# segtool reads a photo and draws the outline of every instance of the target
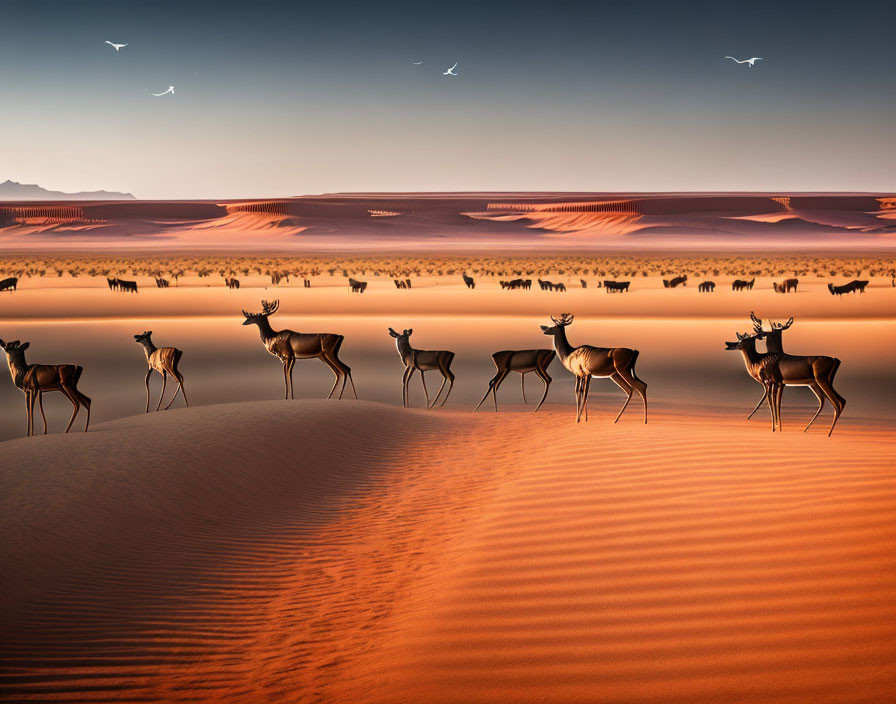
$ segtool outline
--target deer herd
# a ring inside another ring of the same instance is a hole
[[[636,373],[639,350],[625,347],[572,346],[566,335],[575,317],[567,313],[551,318],[552,326],[540,326],[544,335],[552,338],[552,349],[501,350],[492,355],[496,370],[481,401],[473,410],[478,410],[491,393],[497,413],[497,390],[511,371],[519,373],[524,404],[525,397],[525,375],[533,371],[545,383],[542,395],[534,410],[538,411],[546,399],[552,379],[547,369],[556,357],[575,378],[576,423],[588,420],[588,397],[592,378],[610,378],[627,396],[613,422],[618,422],[636,391],[643,403],[643,421],[648,419],[647,385]],[[750,419],[765,401],[769,408],[773,432],[782,430],[781,403],[784,386],[807,386],[820,403],[804,431],[809,429],[821,412],[827,399],[834,406],[834,416],[827,434],[831,434],[847,402],[832,386],[841,360],[826,355],[794,355],[783,352],[782,335],[793,323],[793,317],[785,323],[769,322],[769,329],[763,328],[763,321],[751,313],[753,332],[737,333],[737,341],[725,342],[725,349],[741,351],[748,375],[763,386],[763,395],[746,419]],[[328,332],[311,333],[272,329],[269,319],[279,308],[279,301],[262,301],[262,311],[254,314],[243,310],[243,325],[257,325],[262,345],[283,364],[285,399],[294,398],[292,373],[296,359],[320,359],[336,377],[327,398],[331,399],[339,387],[338,399],[343,397],[347,384],[358,399],[350,368],[338,357],[345,336]],[[84,368],[74,364],[29,364],[24,358],[29,342],[0,340],[0,346],[6,354],[10,374],[15,386],[25,394],[27,435],[34,435],[34,405],[39,405],[45,434],[48,430],[41,394],[58,390],[73,404],[73,412],[65,432],[69,432],[82,405],[87,409],[86,432],[89,425],[91,399],[76,388]],[[394,340],[404,370],[402,378],[402,405],[409,406],[409,386],[414,373],[419,371],[428,409],[446,404],[456,378],[450,367],[456,354],[447,350],[416,350],[410,343],[413,328],[398,332],[390,327],[387,332]],[[134,335],[134,341],[143,347],[146,363],[146,413],[151,405],[149,381],[153,371],[162,375],[163,385],[155,411],[161,410],[169,375],[178,386],[164,408],[169,409],[179,392],[188,406],[183,375],[178,368],[183,352],[175,347],[157,347],[152,340],[152,330]],[[441,385],[431,402],[425,380],[427,370],[441,374]],[[757,350],[759,340],[764,340],[766,352]]]

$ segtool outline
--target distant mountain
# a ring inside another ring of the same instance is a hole
[[[9,180],[0,184],[0,201],[47,201],[60,200],[64,201],[79,200],[136,200],[135,196],[129,193],[101,191],[69,193],[47,190],[35,184],[23,184]]]

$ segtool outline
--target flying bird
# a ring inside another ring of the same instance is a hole
[[[113,47],[116,51],[116,52],[120,51],[120,49],[125,47],[128,46],[128,43],[121,44],[117,44],[107,40],[104,42],[106,43]]]
[[[457,61],[452,67],[443,72],[443,75],[458,76],[458,74],[454,73],[454,69],[456,69],[458,65]]]
[[[175,89],[174,91],[174,86],[169,86],[168,89],[161,93],[155,94],[156,93],[151,94],[156,97],[160,97],[165,95],[169,93],[174,95]]]
[[[743,60],[739,60],[731,56],[727,56],[723,58],[732,60],[739,64],[748,63],[750,68],[754,67],[754,63],[759,60],[763,60],[762,57],[754,57],[747,59]]]
[[[420,65],[424,62],[422,61],[418,62],[412,62],[413,65]]]

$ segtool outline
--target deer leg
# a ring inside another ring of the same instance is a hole
[[[288,366],[288,362],[287,358],[282,360],[284,380],[285,390],[285,394],[284,399],[287,400],[289,399],[289,387]]]
[[[403,385],[403,401],[405,407],[410,407],[409,393],[410,383],[412,377],[415,370],[413,366],[405,368],[405,375]]]
[[[426,399],[426,404],[427,408],[431,408],[430,400],[429,400],[427,388],[425,382],[425,371],[421,368],[420,373],[421,379]],[[438,401],[438,396],[433,400],[433,405],[437,399]],[[441,393],[441,386],[438,393]],[[443,382],[444,385],[444,379]]]
[[[582,382],[582,377],[576,375],[575,388],[576,416],[576,423],[578,423],[580,418],[581,392]]]
[[[829,430],[828,437],[832,434],[834,428],[846,404],[846,400],[837,393],[828,379],[824,379],[816,378],[816,381],[835,408],[835,412],[833,420]]]
[[[808,431],[808,430],[817,418],[824,406],[824,402],[825,396],[818,385],[814,381],[808,385],[819,402],[819,406],[815,414],[804,429],[804,433]]]
[[[541,406],[544,402],[548,393],[549,387],[551,383],[551,378],[548,374],[546,370],[539,367],[536,367],[536,372],[541,379],[543,380],[545,385],[543,395],[538,403],[535,408],[533,412],[537,412],[537,411]]]
[[[29,390],[26,394],[26,421],[27,423],[26,436],[33,436],[33,415],[35,398],[34,397],[34,392]]]
[[[47,422],[44,411],[42,401],[42,392],[39,391],[37,395],[38,404],[39,408],[42,418],[44,430],[44,434],[48,434],[48,429]]]
[[[68,425],[65,431],[65,434],[69,432],[80,409],[80,402],[78,397],[71,387],[70,387],[62,383],[58,387],[59,389],[73,405],[73,412]]]
[[[770,412],[773,433],[776,429],[776,411],[774,397],[775,393],[774,389],[770,383],[766,382],[767,400]]]
[[[527,404],[527,401],[525,393],[525,384],[524,386],[525,377],[526,373],[524,372],[520,374],[521,382],[521,391],[524,404],[528,405]]]
[[[784,388],[784,384],[780,383],[776,385],[776,394],[775,403],[777,420],[778,430],[783,432],[781,414],[782,400]]]
[[[326,399],[331,399],[342,377],[342,372],[340,367],[336,365],[328,355],[325,353],[321,356],[321,360],[328,366],[335,376],[334,383]]]
[[[589,374],[584,378],[582,394],[582,409],[584,416],[584,421],[587,422],[588,420],[588,414],[587,405],[589,390],[590,392],[591,375]]]
[[[478,405],[474,408],[474,412],[478,410],[487,398],[489,394],[494,394],[495,409],[496,413],[498,409],[495,391],[497,387],[507,372],[505,371],[498,371],[495,375],[489,382],[487,391]]]
[[[145,412],[148,413],[150,404],[150,392],[149,383],[150,377],[152,373],[152,368],[149,368],[146,373],[145,379],[146,395],[146,408]]]
[[[614,424],[618,421],[631,399],[633,394],[633,387],[621,376],[618,372],[610,375],[610,379],[626,393],[627,398],[614,420]]]
[[[171,373],[172,377],[176,380],[179,386],[175,391],[168,403],[165,407],[165,410],[168,410],[176,398],[179,392],[183,392],[183,379],[182,375],[178,372],[176,370],[172,369]],[[185,403],[186,402],[186,398],[184,394]]]
[[[442,372],[444,377],[443,382],[446,377],[449,381],[449,385],[441,404],[440,403],[440,407],[444,406],[453,388],[453,385],[455,380],[455,376],[450,370],[447,366],[442,366]]]
[[[163,375],[163,385],[156,411],[160,410],[167,384],[167,379],[168,375],[166,370],[162,372]]]
[[[751,413],[747,416],[747,420],[750,420],[752,417],[765,401],[768,393],[768,388],[764,386],[764,394],[756,405]]]

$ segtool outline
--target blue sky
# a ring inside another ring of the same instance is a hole
[[[289,195],[338,191],[481,190],[797,190],[896,191],[896,40],[896,4],[880,2],[587,2],[328,2],[56,2],[0,0],[0,176],[62,190],[124,189],[144,198],[216,198]],[[764,56],[753,69],[722,58]],[[118,54],[104,41],[129,42]],[[456,60],[458,78],[441,75]],[[175,96],[151,97],[174,84]]]

